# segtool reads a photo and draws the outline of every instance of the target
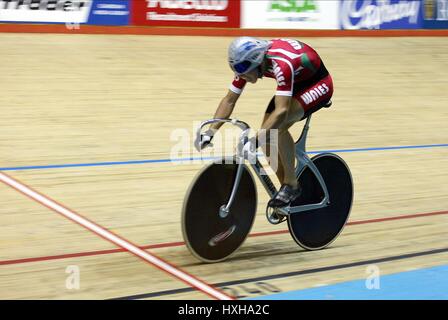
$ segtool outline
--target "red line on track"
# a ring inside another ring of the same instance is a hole
[[[84,252],[65,254],[59,255],[35,257],[0,261],[0,265],[10,265],[26,263],[73,258],[109,254],[125,252],[127,251],[123,249],[112,249],[108,250],[103,250]],[[397,216],[373,219],[354,221],[348,222],[347,225],[356,225],[374,223],[389,221],[408,219],[431,216],[448,214],[448,211],[440,211],[436,212],[431,212]],[[185,245],[185,242],[170,242],[166,243],[163,243],[152,245],[139,246],[140,249],[155,249],[171,247],[176,247]],[[285,234],[290,232],[287,230],[280,230],[278,231],[262,232],[250,234],[249,237],[254,237],[274,235]]]

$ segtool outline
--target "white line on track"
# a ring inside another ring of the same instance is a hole
[[[135,255],[145,261],[170,274],[178,279],[210,296],[215,299],[222,300],[232,300],[235,299],[227,295],[208,284],[170,264],[158,257],[144,250],[95,223],[88,220],[77,213],[67,208],[53,200],[41,194],[13,178],[1,172],[0,173],[0,181],[41,204],[53,210],[107,240]]]

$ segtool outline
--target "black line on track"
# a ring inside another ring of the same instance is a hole
[[[441,248],[432,250],[387,257],[368,260],[359,261],[345,264],[341,264],[318,268],[308,269],[290,272],[245,279],[224,282],[212,284],[215,287],[222,287],[248,283],[253,282],[270,280],[291,277],[301,275],[318,273],[322,272],[342,269],[355,267],[364,265],[381,263],[418,257],[448,252],[448,248]],[[110,300],[130,300],[150,298],[196,291],[196,289],[189,287],[183,288],[161,291],[114,298]]]

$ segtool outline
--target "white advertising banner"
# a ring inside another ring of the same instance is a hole
[[[287,29],[339,29],[339,0],[242,0],[242,20],[241,22],[242,28],[248,28]]]
[[[87,22],[89,16],[90,8],[92,4],[92,0],[0,0],[0,22],[6,22],[10,21],[19,22],[37,22],[60,23],[83,23]]]
[[[422,4],[421,0],[343,0],[341,3],[341,28],[353,30],[362,29],[414,29],[422,27]]]

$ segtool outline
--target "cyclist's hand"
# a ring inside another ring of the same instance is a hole
[[[240,156],[247,160],[252,164],[256,164],[257,154],[257,141],[255,137],[253,138],[247,139],[244,144],[240,147]]]
[[[203,133],[202,132],[199,139],[196,139],[195,144],[196,149],[200,152],[201,150],[210,145],[211,146],[212,146],[211,142],[213,138],[215,132],[209,129]]]

